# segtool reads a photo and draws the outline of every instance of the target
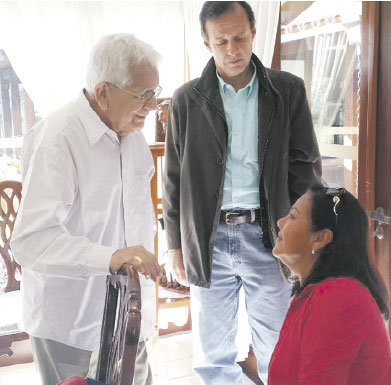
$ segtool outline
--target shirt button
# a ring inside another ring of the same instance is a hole
[[[218,165],[222,166],[223,164],[224,166],[224,160],[222,158],[218,158],[217,161]]]
[[[219,198],[219,194],[217,191],[214,195],[214,198],[217,199]]]

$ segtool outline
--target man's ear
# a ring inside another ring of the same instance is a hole
[[[328,244],[332,242],[333,238],[333,232],[329,229],[324,229],[319,231],[315,234],[315,238],[313,242],[312,251],[313,249],[316,253],[322,249]]]
[[[254,29],[256,28],[252,29],[252,42],[254,40],[256,33],[256,29]]]
[[[109,105],[108,98],[109,89],[108,85],[104,82],[101,82],[96,85],[94,92],[95,99],[97,103],[100,108],[101,109],[105,111],[108,110]]]
[[[204,44],[210,53],[211,52],[212,52],[210,44],[208,40],[204,40]]]

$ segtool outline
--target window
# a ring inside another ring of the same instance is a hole
[[[281,69],[291,72],[299,76],[304,80],[323,163],[323,179],[329,186],[344,186],[352,193],[357,195],[358,130],[359,116],[358,99],[359,93],[361,28],[361,3],[348,1],[331,6],[326,2],[283,2],[281,13]]]

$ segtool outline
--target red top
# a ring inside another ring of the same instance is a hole
[[[389,337],[382,316],[376,303],[367,288],[353,278],[330,278],[319,283],[310,285],[303,290],[299,297],[293,299],[280,333],[279,340],[272,355],[269,367],[269,385],[391,385],[391,350]]]

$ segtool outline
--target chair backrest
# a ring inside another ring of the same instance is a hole
[[[157,98],[157,108],[155,114],[155,142],[165,142],[166,126],[167,128],[169,109],[169,105],[172,98],[170,97],[163,98]]]
[[[9,244],[21,199],[22,183],[17,181],[2,181],[0,184],[0,254],[3,260],[7,270],[7,281],[5,291],[6,292],[20,289],[20,281],[16,279],[16,273],[19,269],[20,274],[20,265],[17,264],[12,255]]]
[[[120,274],[109,276],[107,278],[107,292],[101,333],[100,350],[97,372],[97,380],[110,385],[128,385],[133,383],[133,379],[141,324],[141,292],[138,273],[128,266],[123,268]]]

